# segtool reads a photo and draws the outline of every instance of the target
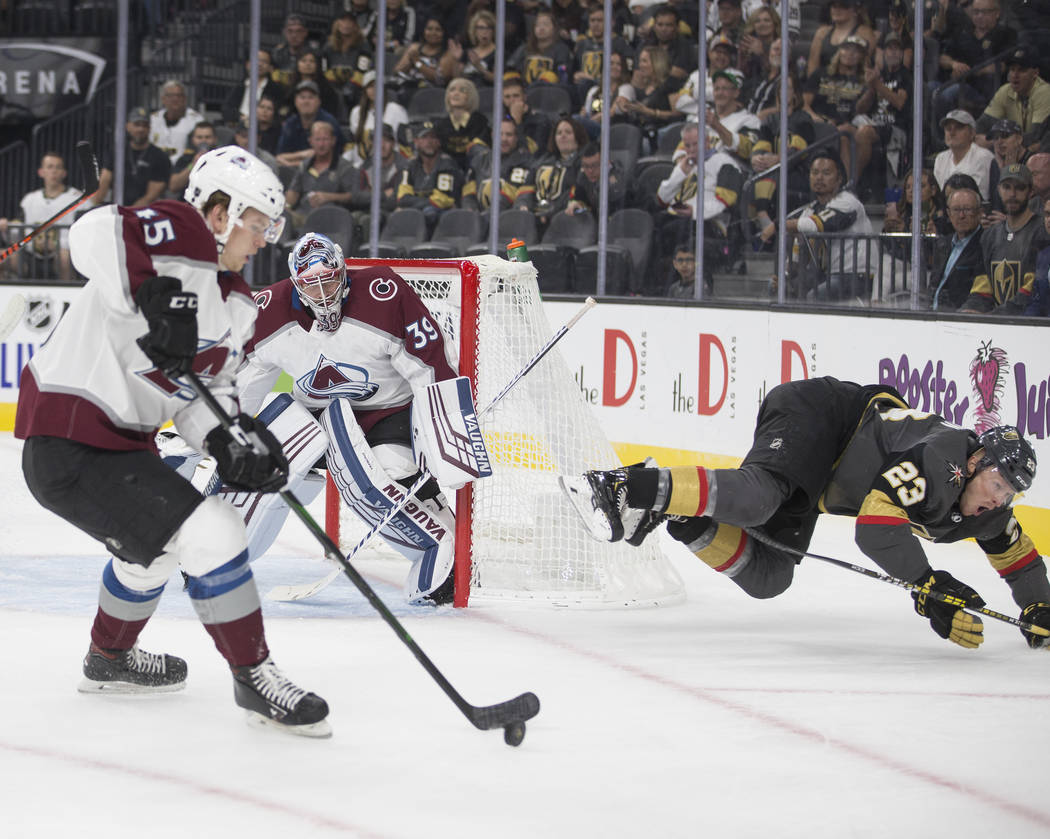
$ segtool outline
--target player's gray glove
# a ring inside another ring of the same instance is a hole
[[[192,369],[192,363],[197,351],[197,294],[190,292],[185,292],[179,279],[167,276],[155,276],[146,279],[140,287],[136,295],[136,303],[147,321],[149,332],[136,341],[150,360],[166,375],[177,375]]]
[[[1050,630],[1050,604],[1044,603],[1034,603],[1025,607],[1021,614],[1020,619],[1025,622]],[[1021,630],[1023,636],[1030,647],[1034,649],[1046,648],[1050,650],[1050,637],[1025,630]]]
[[[929,619],[932,629],[941,637],[966,648],[977,648],[983,641],[983,623],[980,618],[965,611],[962,606],[981,607],[986,603],[973,588],[959,581],[946,571],[927,571],[914,583],[923,587],[912,593],[916,613]],[[954,598],[957,603],[947,603],[928,595],[931,591]]]
[[[264,424],[247,414],[241,412],[233,421],[250,439],[254,438],[255,445],[243,445],[226,429],[219,425],[205,437],[204,446],[208,454],[214,457],[218,474],[226,485],[239,490],[262,492],[276,492],[283,488],[288,479],[289,465],[278,441]]]

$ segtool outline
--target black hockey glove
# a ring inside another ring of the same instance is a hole
[[[278,441],[265,425],[247,414],[240,413],[233,422],[242,429],[254,445],[245,445],[237,441],[231,432],[219,425],[210,432],[204,440],[205,449],[216,461],[218,473],[226,485],[239,490],[265,492],[277,492],[287,484],[289,465]]]
[[[180,279],[166,276],[156,276],[147,279],[138,290],[135,299],[149,326],[149,332],[136,341],[150,360],[166,375],[177,375],[192,369],[192,362],[197,352],[197,294],[183,291]]]
[[[960,606],[982,607],[986,603],[975,590],[957,580],[945,571],[928,571],[914,583],[923,589],[912,593],[915,610],[920,615],[929,619],[932,629],[941,637],[966,648],[977,648],[983,641],[983,623],[980,618],[964,611]],[[958,599],[959,604],[950,604],[929,596],[926,592],[935,592]]]
[[[1034,603],[1025,607],[1022,612],[1020,618],[1024,622],[1036,625],[1050,630],[1050,604],[1044,603]],[[1029,646],[1034,649],[1050,648],[1050,637],[1038,634],[1022,629],[1021,632]]]

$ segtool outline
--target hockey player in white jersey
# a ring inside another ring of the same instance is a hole
[[[323,489],[324,477],[313,469],[320,462],[332,476],[346,504],[369,526],[379,521],[419,475],[418,454],[423,451],[428,469],[434,476],[379,535],[413,564],[405,583],[405,597],[411,604],[440,604],[452,601],[454,515],[439,488],[455,489],[484,472],[466,451],[452,457],[438,452],[443,427],[462,426],[462,417],[474,414],[467,380],[458,377],[440,328],[412,288],[386,265],[347,270],[340,248],[324,235],[310,233],[300,238],[289,256],[290,277],[256,294],[259,314],[254,337],[247,347],[247,368],[239,375],[242,408],[250,412],[260,407],[283,370],[293,381],[292,393],[277,396],[257,415],[283,444],[290,461],[290,488],[306,504]],[[257,559],[271,545],[289,513],[280,496],[237,492],[224,488],[220,494],[242,510],[248,526],[250,556]],[[435,425],[421,405],[443,405]]]
[[[203,496],[159,459],[154,440],[158,428],[169,419],[189,443],[211,454],[224,481],[247,490],[274,492],[286,484],[288,467],[277,441],[247,413],[235,419],[244,430],[256,430],[267,452],[239,445],[180,376],[193,369],[229,413],[238,414],[235,374],[259,312],[240,273],[247,259],[280,234],[284,201],[280,183],[264,164],[237,147],[225,147],[203,155],[190,173],[187,202],[159,201],[143,209],[109,206],[91,211],[70,229],[72,263],[89,280],[49,339],[28,364],[21,378],[15,435],[24,439],[23,470],[32,495],[44,506],[105,544],[114,556],[105,568],[80,690],[84,692],[156,692],[183,689],[188,665],[179,657],[140,651],[137,639],[156,608],[167,580],[179,566],[188,576],[188,592],[200,620],[233,672],[235,702],[249,712],[249,720],[310,737],[330,735],[325,701],[288,680],[269,657],[258,596],[248,561],[246,532],[241,516],[223,499]]]

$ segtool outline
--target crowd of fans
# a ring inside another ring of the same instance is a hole
[[[825,19],[807,43],[782,44],[779,5],[756,0],[710,0],[705,79],[698,75],[697,3],[618,0],[613,4],[610,103],[600,95],[606,17],[601,3],[584,0],[515,0],[506,4],[500,183],[491,183],[491,106],[481,104],[495,82],[496,22],[493,0],[387,2],[385,105],[381,120],[375,114],[377,19],[367,0],[349,0],[326,32],[311,31],[300,15],[288,15],[276,46],[258,53],[259,81],[232,89],[219,119],[209,120],[188,106],[186,86],[174,79],[162,86],[160,111],[130,111],[123,203],[140,206],[166,193],[179,196],[196,157],[218,143],[248,144],[248,117],[255,108],[260,155],[286,183],[291,235],[304,229],[311,211],[330,203],[350,210],[355,248],[364,249],[372,191],[372,142],[381,125],[383,223],[402,207],[422,210],[430,234],[449,209],[470,209],[487,217],[491,202],[533,216],[539,241],[559,214],[596,216],[600,193],[608,190],[610,216],[625,207],[646,210],[654,223],[648,264],[637,266],[628,293],[691,297],[696,218],[703,213],[705,287],[717,296],[716,273],[741,270],[745,255],[773,249],[779,234],[791,235],[798,258],[785,279],[793,295],[818,300],[879,300],[872,276],[890,260],[908,269],[912,250],[902,237],[862,251],[827,236],[870,238],[877,232],[868,211],[877,205],[883,232],[906,234],[911,228],[913,171],[921,173],[926,302],[933,309],[1047,315],[1050,304],[1046,270],[1050,262],[1050,85],[1040,77],[1046,60],[1032,35],[1050,26],[1039,2],[1001,6],[999,0],[926,0],[926,44],[933,57],[925,81],[932,119],[924,126],[912,125],[913,15],[909,0],[836,0],[820,5]],[[778,231],[780,55],[786,47],[793,58],[789,80],[788,219]],[[600,172],[599,124],[605,107],[615,130],[609,172]],[[57,195],[56,165],[42,160],[43,197]],[[914,129],[926,131],[927,160],[910,160]],[[106,161],[97,201],[111,200],[112,161]],[[695,121],[701,104],[706,110],[706,136],[701,138]],[[791,3],[793,38],[798,32],[800,1]]]

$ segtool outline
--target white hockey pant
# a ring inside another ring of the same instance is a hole
[[[327,456],[328,468],[345,504],[370,528],[380,521],[403,496],[406,489],[396,479],[409,477],[417,471],[410,447],[384,444],[371,449],[353,415],[351,403],[343,398],[333,401],[322,414],[320,421],[328,435],[329,445]],[[410,604],[419,604],[451,575],[454,558],[453,546],[454,516],[440,495],[426,502],[413,497],[396,517],[378,533],[385,542],[413,563],[405,584],[405,595]]]

